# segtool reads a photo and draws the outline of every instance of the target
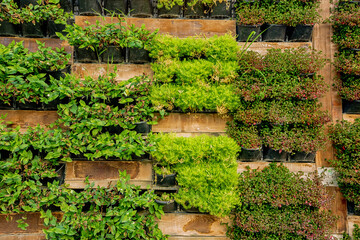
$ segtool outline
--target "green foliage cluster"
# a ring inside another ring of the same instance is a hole
[[[105,23],[106,19],[98,20],[93,24],[86,22],[84,27],[76,24],[68,24],[62,33],[57,33],[61,40],[65,40],[72,46],[82,49],[87,49],[96,53],[99,62],[101,62],[101,55],[106,51],[109,46],[114,46],[121,49],[126,47],[131,48],[145,49],[149,48],[152,44],[153,39],[157,32],[157,31],[152,32],[146,29],[144,25],[137,27],[134,25],[126,25],[124,18],[119,15],[113,17],[111,23]]]
[[[1,21],[8,21],[14,24],[27,23],[34,23],[43,21],[52,20],[58,24],[66,24],[66,22],[72,15],[72,13],[64,12],[59,3],[60,0],[38,0],[36,5],[31,3],[25,7],[21,8],[19,6],[15,0],[3,0],[0,4],[0,17]]]
[[[237,167],[236,156],[239,149],[236,143],[230,138],[225,136],[213,137],[205,135],[190,138],[182,137],[178,137],[172,134],[159,134],[160,139],[156,146],[156,150],[152,155],[156,162],[156,171],[161,175],[162,169],[167,167],[168,171],[177,173],[176,179],[180,188],[174,196],[175,201],[182,205],[186,209],[193,207],[199,208],[200,212],[208,212],[213,215],[220,216],[228,215],[238,200],[236,195],[237,181]]]
[[[297,49],[288,49],[283,51],[279,49],[270,49],[267,54],[263,56],[255,52],[249,51],[242,53],[239,63],[242,74],[234,80],[235,93],[240,99],[239,104],[233,115],[233,121],[228,124],[228,134],[235,139],[240,146],[244,148],[259,149],[262,145],[278,150],[292,153],[299,152],[313,152],[322,148],[326,139],[325,137],[323,125],[330,121],[329,113],[322,111],[318,100],[326,91],[327,87],[322,76],[316,74],[325,64],[326,60],[321,57],[321,53],[311,49],[301,48]],[[251,127],[255,125],[259,127]]]
[[[282,1],[264,0],[259,1],[238,1],[236,8],[237,21],[239,25],[261,25],[265,23],[272,24],[282,24],[294,27],[299,24],[308,24],[313,25],[320,22],[319,5],[319,1],[312,1],[292,0]]]
[[[196,112],[207,110],[223,113],[232,111],[238,100],[230,90],[232,84],[238,76],[239,66],[237,62],[239,49],[234,38],[230,35],[216,36],[209,38],[190,37],[182,39],[165,35],[158,35],[150,48],[150,56],[156,60],[152,65],[154,73],[154,78],[156,83],[151,94],[151,99],[155,107],[159,110],[176,110]]]
[[[13,98],[18,102],[24,103],[29,102],[48,102],[48,95],[57,90],[51,73],[58,72],[64,69],[70,61],[70,55],[62,48],[57,48],[54,50],[49,47],[45,47],[45,44],[37,41],[38,49],[36,52],[29,52],[29,50],[23,46],[23,42],[16,43],[13,41],[8,46],[0,45],[0,101],[6,104],[10,105]]]
[[[339,51],[335,56],[335,61],[334,63],[337,71],[341,73],[341,78],[337,77],[335,86],[338,91],[341,98],[351,101],[360,99],[360,56],[359,51],[352,51],[360,48],[360,6],[356,3],[344,1],[346,2],[337,3],[332,11],[332,15],[330,18],[334,31],[332,40],[338,47]]]
[[[291,173],[285,166],[272,163],[267,167],[262,170],[248,170],[240,174],[238,187],[239,203],[236,208],[233,220],[234,224],[228,228],[227,234],[230,239],[270,239],[330,239],[331,226],[334,224],[336,219],[328,209],[331,203],[331,199],[325,188],[321,183],[320,177],[316,173],[304,178],[302,173]]]
[[[339,122],[331,127],[329,131],[330,133],[330,137],[333,143],[335,149],[335,153],[336,159],[329,160],[332,165],[338,173],[338,177],[337,180],[342,193],[343,193],[345,198],[349,201],[354,202],[357,209],[360,209],[360,148],[360,120],[356,119],[354,123],[352,124],[346,121]]]
[[[360,238],[360,229],[358,225],[356,224],[354,224],[354,229],[352,235],[352,239],[349,234],[345,233],[343,233],[342,239],[345,240],[359,240]]]

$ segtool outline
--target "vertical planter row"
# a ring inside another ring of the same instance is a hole
[[[237,21],[237,40],[241,42],[252,41],[279,42],[289,41],[294,42],[306,42],[311,41],[312,35],[313,25],[320,22],[320,16],[318,12],[319,8],[319,1],[309,1],[305,2],[300,0],[294,0],[289,2],[285,1],[238,1],[236,5],[235,10]]]
[[[315,162],[315,152],[324,146],[325,140],[324,124],[331,120],[327,112],[320,110],[321,106],[318,102],[318,98],[327,91],[323,78],[315,73],[326,63],[319,52],[299,48],[290,50],[270,49],[264,56],[252,51],[244,52],[240,61],[240,68],[243,72],[242,76],[237,78],[235,84],[235,92],[240,99],[240,103],[233,115],[233,120],[228,123],[227,133],[235,139],[243,149],[238,158],[242,161],[294,162]]]
[[[354,1],[340,1],[335,7],[333,15],[330,18],[334,29],[333,42],[337,44],[338,48],[338,52],[335,56],[335,65],[339,75],[336,80],[336,87],[342,99],[344,113],[355,114],[360,114],[360,37],[360,24],[358,20],[360,16],[360,5]]]

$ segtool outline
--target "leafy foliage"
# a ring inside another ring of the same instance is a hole
[[[242,173],[239,178],[239,187],[238,192],[240,200],[235,212],[234,221],[234,225],[229,227],[227,234],[231,239],[329,239],[330,230],[336,219],[328,209],[331,203],[331,199],[325,189],[316,173],[311,174],[308,178],[304,178],[301,173],[291,173],[287,168],[282,165],[277,166],[274,162],[270,166],[266,167],[261,171],[257,170],[248,170]]]

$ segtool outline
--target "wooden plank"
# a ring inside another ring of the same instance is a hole
[[[313,45],[312,44],[311,42],[255,42],[250,45],[249,50],[251,50],[259,53],[263,55],[265,55],[266,54],[268,49],[276,48],[277,49],[287,49],[303,47],[304,48],[309,48]],[[246,43],[244,42],[238,42],[238,46],[239,44],[243,49]]]
[[[343,114],[343,120],[346,120],[353,123],[355,120],[355,119],[360,118],[360,114]]]
[[[352,236],[354,228],[354,224],[358,224],[356,225],[360,226],[360,216],[353,215],[349,215],[348,217],[347,215],[347,233],[348,233]]]
[[[340,191],[340,188],[336,187],[326,187],[326,188],[333,197],[334,195],[334,199],[331,205],[330,209],[334,215],[338,216],[338,219],[333,229],[333,233],[337,233],[341,234],[342,233],[346,230],[346,226],[347,208],[346,201]]]
[[[29,127],[34,127],[38,125],[45,126],[50,124],[56,121],[58,117],[57,112],[55,111],[46,111],[26,110],[0,110],[0,116],[3,115],[7,115],[6,119],[4,120],[9,121],[13,123],[13,124],[9,126],[13,127],[20,126],[20,131],[23,132]]]
[[[216,237],[201,237],[195,236],[197,237],[187,236],[171,236],[167,239],[172,240],[226,240],[230,239],[225,236],[221,237],[222,236]]]
[[[150,18],[126,18],[126,23],[129,25],[133,24],[138,27],[144,24],[147,29],[151,31],[158,29],[160,34],[168,34],[183,38],[184,37],[202,35],[200,36],[210,37],[216,35],[223,35],[227,33],[230,33],[235,36],[236,32],[236,20],[216,20],[204,19],[206,20],[198,19],[194,20],[188,19],[172,19]],[[109,22],[117,21],[115,18],[107,17],[104,18],[95,16],[75,16],[75,23],[81,26],[85,26],[85,21],[87,21],[91,24],[94,24],[97,20],[102,21]]]
[[[26,234],[22,233],[23,234],[12,234],[0,235],[0,240],[44,240],[46,239],[45,234],[41,233]]]
[[[6,215],[2,214],[0,214],[0,236],[6,234],[28,233],[42,233],[43,223],[42,219],[40,217],[40,213],[30,213],[26,214],[11,214],[10,217],[10,221],[6,221]],[[22,217],[26,217],[26,220],[24,220],[28,225],[27,230],[23,230],[17,227],[18,223],[16,221],[22,218]]]
[[[158,223],[159,228],[161,229],[164,234],[167,234],[173,237],[183,237],[177,239],[182,239],[186,236],[196,237],[196,239],[202,239],[198,237],[222,237],[222,238],[226,236],[226,225],[220,223],[226,223],[230,222],[228,218],[221,219],[217,217],[206,214],[200,214],[178,213],[170,213],[164,215]]]
[[[32,38],[12,37],[0,37],[0,43],[7,46],[9,44],[13,41],[18,42],[23,41],[23,43],[24,47],[29,49],[29,51],[33,52],[37,51],[38,47],[36,41],[39,41],[45,43],[45,46],[54,48],[57,47],[59,48],[64,47],[66,52],[70,53],[71,55],[73,52],[73,47],[71,46],[65,41],[55,38]]]
[[[97,78],[99,75],[103,75],[107,73],[114,72],[114,67],[118,68],[117,69],[116,74],[116,81],[122,81],[127,80],[133,77],[141,75],[147,75],[151,77],[153,76],[153,72],[151,68],[150,64],[93,64],[86,64],[76,63],[72,65],[72,74],[73,74],[82,79],[84,79],[87,75],[93,78]]]
[[[337,75],[334,67],[331,63],[334,59],[334,55],[337,49],[336,45],[331,42],[332,34],[332,27],[330,23],[324,23],[315,25],[313,35],[313,45],[314,49],[319,50],[323,52],[324,57],[330,60],[325,66],[319,73],[323,76],[326,83],[330,86],[334,84],[334,79]],[[335,122],[342,119],[342,108],[341,99],[335,89],[331,88],[320,100],[322,104],[322,109],[329,111],[332,117],[333,122]],[[329,163],[325,160],[334,158],[334,150],[331,141],[328,141],[324,150],[319,152],[317,156],[317,161],[318,167],[329,166]],[[330,14],[330,8],[332,5],[329,0],[322,0],[320,3],[320,13],[323,19],[329,18]]]
[[[95,182],[95,185],[98,186],[107,187],[110,183],[110,185],[115,184],[119,178],[119,171],[126,171],[130,176],[130,183],[146,188],[152,185],[152,163],[149,161],[74,161],[72,162],[66,163],[65,182],[71,188],[84,188],[85,186],[84,180],[87,176],[90,182]]]
[[[316,165],[315,163],[277,163],[278,165],[282,164],[288,168],[291,172],[297,172],[301,171],[305,173],[309,173],[313,172],[317,170]],[[251,169],[257,169],[261,170],[263,169],[271,163],[267,162],[238,162],[238,167],[237,172],[240,173],[246,170],[248,166]]]
[[[153,125],[152,130],[154,132],[164,132],[187,133],[226,133],[226,123],[228,120],[222,118],[216,113],[171,113],[162,119],[158,120],[158,125]]]

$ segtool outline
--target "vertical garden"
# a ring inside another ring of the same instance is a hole
[[[334,210],[335,198],[316,170],[322,166],[320,156],[327,149],[330,141],[334,142],[335,157],[327,160],[338,173],[338,186],[356,215],[358,211],[358,148],[359,122],[331,124],[334,113],[323,104],[331,89],[336,89],[344,101],[344,109],[356,109],[356,101],[358,23],[360,3],[355,1],[339,1],[330,20],[334,30],[332,41],[340,47],[333,64],[324,53],[314,48],[316,26],[323,24],[320,15],[322,1],[310,0],[275,1],[271,0],[234,1],[226,0],[158,0],[99,1],[77,0],[4,0],[0,4],[0,225],[0,235],[12,239],[27,233],[41,239],[190,239],[199,238],[222,239],[334,239],[333,233],[342,233],[347,229],[335,227],[340,218]],[[321,70],[331,63],[340,73],[333,86]],[[344,234],[344,239],[356,239],[359,230],[356,226],[354,233]]]

